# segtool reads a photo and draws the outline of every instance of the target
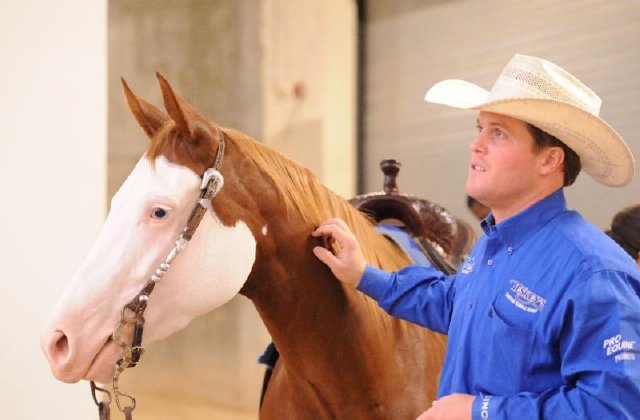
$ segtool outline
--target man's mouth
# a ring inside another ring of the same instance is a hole
[[[475,164],[472,164],[471,167],[474,171],[481,172],[486,172],[486,170],[483,166]]]

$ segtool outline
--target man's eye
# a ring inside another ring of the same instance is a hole
[[[151,215],[152,218],[160,220],[164,219],[168,216],[169,212],[166,208],[157,207],[152,210]]]

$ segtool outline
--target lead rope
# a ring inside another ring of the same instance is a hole
[[[132,413],[136,406],[136,400],[133,396],[122,391],[119,385],[120,374],[126,369],[136,366],[144,350],[142,346],[142,338],[145,320],[143,316],[146,308],[148,299],[158,281],[163,277],[178,254],[185,250],[205,214],[211,207],[211,201],[221,189],[225,181],[219,170],[224,154],[225,141],[223,132],[219,130],[219,144],[213,165],[204,172],[202,179],[200,196],[193,209],[185,227],[164,261],[159,266],[146,284],[134,298],[121,309],[121,317],[112,334],[113,341],[123,349],[123,355],[116,363],[112,383],[115,402],[119,410],[123,412],[126,420],[132,420]],[[91,381],[90,385],[93,399],[97,406],[100,420],[110,420],[109,406],[112,400],[111,394]],[[131,346],[126,342],[124,329],[131,324],[134,328]],[[105,400],[100,401],[96,392],[100,392],[106,395]],[[126,404],[120,399],[127,399]]]

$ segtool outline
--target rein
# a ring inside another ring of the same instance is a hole
[[[145,349],[141,346],[145,320],[143,316],[146,308],[149,296],[154,289],[157,282],[163,277],[178,254],[185,250],[205,214],[212,206],[211,200],[219,193],[225,181],[219,170],[224,155],[225,141],[223,132],[219,130],[219,143],[214,161],[211,167],[204,172],[200,188],[201,192],[199,198],[190,215],[186,225],[164,261],[159,266],[145,285],[132,300],[121,309],[121,317],[112,334],[113,341],[123,349],[123,355],[116,363],[112,383],[115,402],[119,410],[123,412],[127,420],[132,419],[132,413],[136,406],[136,400],[133,396],[122,391],[119,385],[119,379],[122,372],[126,369],[135,367]],[[92,380],[90,384],[92,396],[98,408],[100,420],[110,420],[109,406],[112,400],[110,392],[98,386]],[[134,328],[131,344],[128,344],[124,336],[124,328],[132,324]],[[103,401],[98,400],[97,391],[106,395]],[[126,399],[126,403],[120,399]]]

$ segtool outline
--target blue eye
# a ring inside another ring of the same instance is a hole
[[[170,212],[166,209],[161,207],[154,207],[151,213],[151,217],[155,219],[161,220],[166,218]]]

